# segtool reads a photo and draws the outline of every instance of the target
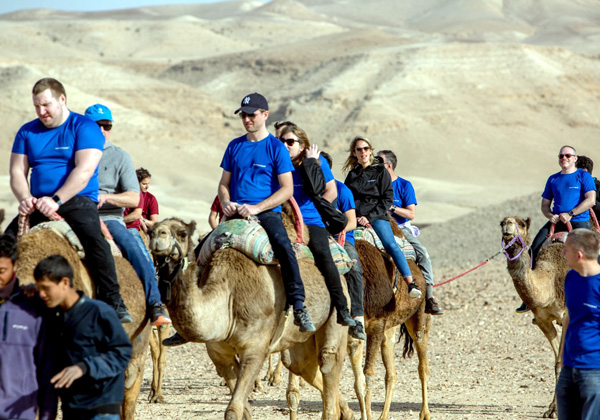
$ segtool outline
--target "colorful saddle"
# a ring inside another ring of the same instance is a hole
[[[354,232],[355,240],[364,240],[375,246],[378,250],[387,255],[387,253],[381,241],[373,228],[358,227]],[[395,236],[396,242],[404,254],[406,259],[416,261],[416,253],[413,246],[406,239]]]

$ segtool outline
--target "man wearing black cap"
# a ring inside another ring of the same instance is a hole
[[[299,326],[301,331],[315,331],[315,327],[310,318],[303,303],[305,296],[303,283],[300,276],[297,260],[281,218],[281,205],[293,195],[292,171],[294,170],[289,153],[284,144],[266,130],[266,121],[269,115],[267,99],[257,93],[252,93],[243,98],[240,108],[234,112],[240,116],[247,134],[232,140],[227,147],[221,165],[223,171],[219,186],[219,197],[226,217],[231,217],[237,214],[243,217],[256,216],[266,231],[274,251],[275,257],[279,259],[288,305],[293,305],[295,324]]]

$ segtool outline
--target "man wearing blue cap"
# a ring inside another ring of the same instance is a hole
[[[28,216],[31,226],[47,220],[56,212],[63,217],[80,240],[86,255],[86,265],[98,291],[97,296],[114,308],[122,323],[133,322],[122,299],[113,258],[108,244],[102,235],[97,207],[98,195],[98,164],[102,155],[104,139],[98,126],[88,118],[70,111],[66,105],[66,91],[60,82],[51,78],[45,78],[38,81],[32,89],[32,99],[38,118],[22,126],[15,137],[10,162],[10,183],[12,191],[19,203],[19,215]],[[5,231],[16,236],[19,218],[15,218]]]
[[[111,110],[102,104],[96,104],[86,108],[85,115],[97,123],[101,130],[105,139],[103,155],[99,163],[98,173],[99,185],[98,206],[100,216],[109,230],[114,240],[126,259],[130,262],[144,286],[148,311],[152,324],[156,326],[171,323],[162,305],[155,274],[154,266],[149,254],[141,249],[133,235],[137,235],[141,243],[138,231],[128,231],[122,217],[125,207],[136,207],[139,201],[139,185],[133,163],[128,153],[110,142],[111,129],[114,121]]]

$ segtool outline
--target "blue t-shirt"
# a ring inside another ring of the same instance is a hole
[[[411,182],[398,176],[398,178],[392,182],[392,186],[394,195],[393,203],[398,207],[405,208],[412,204],[417,205],[417,202],[415,192]],[[397,224],[403,224],[410,220],[400,216],[394,213],[392,216],[396,220]]]
[[[570,367],[584,369],[600,369],[600,274],[593,276],[583,277],[574,270],[570,270],[565,279],[565,298],[570,320],[565,338],[563,357],[563,364]]]
[[[75,166],[75,152],[86,149],[94,149],[103,150],[105,139],[98,125],[88,117],[70,111],[69,117],[63,124],[54,128],[48,128],[38,119],[29,122],[22,126],[16,136],[13,144],[12,153],[26,155],[31,169],[30,182],[31,194],[35,197],[52,196],[64,183]],[[98,168],[96,168],[86,187],[76,195],[89,197],[96,202],[98,201]]]
[[[305,192],[303,186],[303,182],[299,171],[295,169],[292,173],[294,186],[294,191],[293,195],[298,205],[303,218],[304,224],[308,226],[316,226],[325,227],[321,217],[309,196]],[[321,156],[319,156],[320,167],[325,179],[326,183],[334,179],[333,175],[326,160]]]
[[[230,200],[242,204],[258,204],[272,195],[281,188],[277,176],[294,170],[288,150],[281,141],[269,134],[265,139],[255,142],[247,141],[246,134],[231,141],[227,147],[220,166],[226,171],[231,172],[230,193]],[[281,212],[281,205],[271,210],[277,212]]]
[[[587,171],[577,169],[574,173],[568,174],[562,174],[559,172],[550,176],[547,181],[542,197],[553,202],[552,212],[555,214],[563,213],[567,213],[573,209],[583,201],[587,192],[596,190],[593,178]],[[589,220],[589,212],[587,211],[573,217],[572,221],[577,222]]]
[[[355,204],[353,195],[349,188],[345,184],[338,180],[336,180],[337,192],[338,192],[337,201],[337,208],[343,213],[351,209],[355,209]],[[346,232],[345,241],[355,245],[354,230],[350,230],[352,231]]]

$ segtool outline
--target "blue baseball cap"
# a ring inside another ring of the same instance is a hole
[[[242,99],[240,107],[233,114],[237,114],[240,112],[244,112],[248,114],[252,114],[259,109],[268,110],[268,103],[265,97],[257,92],[249,94]]]
[[[101,104],[96,104],[87,108],[85,112],[85,116],[89,117],[94,121],[106,120],[113,121],[112,114],[109,108]]]

